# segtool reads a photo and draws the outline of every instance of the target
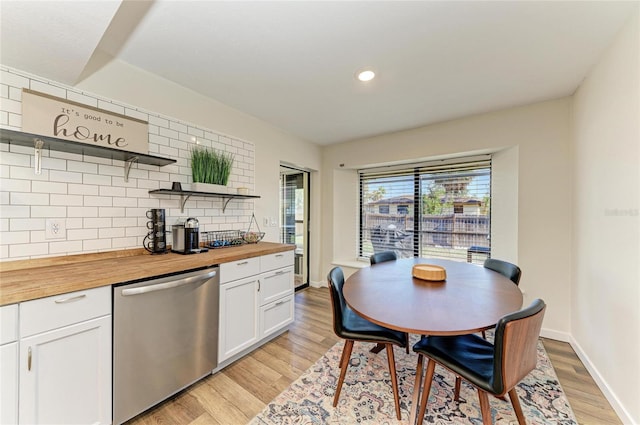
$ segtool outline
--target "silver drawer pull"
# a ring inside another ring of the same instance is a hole
[[[285,255],[281,254],[276,254],[275,257],[282,257]]]
[[[27,361],[28,371],[31,371],[32,365],[32,349],[30,346],[28,349],[28,359]]]
[[[249,263],[248,261],[244,261],[236,264],[239,266],[244,265],[245,265]]]
[[[281,300],[281,301],[276,302],[274,306],[278,306],[285,303],[286,302],[285,300]]]
[[[76,301],[86,297],[88,295],[84,294],[82,294],[76,296],[59,300],[55,300],[55,303],[58,304],[62,304]]]
[[[285,271],[281,271],[283,270],[275,272],[275,275],[280,275],[285,273]]]

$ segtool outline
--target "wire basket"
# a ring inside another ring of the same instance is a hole
[[[241,234],[242,232],[238,230],[224,230],[220,231],[216,231],[202,232],[201,235],[203,239],[205,246],[212,248],[219,248],[235,246],[241,245],[245,243]]]
[[[263,239],[265,235],[265,232],[261,232],[254,214],[253,213],[247,232],[241,232],[242,239],[247,243],[252,244],[257,243]],[[251,228],[254,222],[257,230],[258,231],[251,231]]]

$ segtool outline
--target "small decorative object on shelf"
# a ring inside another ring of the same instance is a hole
[[[252,214],[251,220],[247,232],[241,232],[242,237],[245,242],[252,244],[257,243],[263,239],[265,235],[265,232],[261,232],[254,214]],[[258,232],[250,230],[254,222],[256,227],[257,231]]]

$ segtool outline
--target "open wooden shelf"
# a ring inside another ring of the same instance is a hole
[[[159,194],[180,195],[181,199],[181,211],[184,212],[184,206],[187,200],[192,196],[213,197],[218,198],[222,198],[223,202],[223,212],[225,212],[228,202],[233,199],[253,199],[260,198],[260,196],[254,195],[245,195],[222,193],[191,191],[184,190],[178,191],[170,189],[158,189],[149,191],[150,194]]]
[[[125,161],[125,180],[128,180],[128,176],[131,165],[135,162],[142,164],[161,166],[171,164],[176,162],[176,160],[157,156],[126,151],[104,146],[100,146],[45,136],[5,129],[0,129],[0,143],[9,143],[22,146],[34,147],[36,158],[36,164],[40,164],[42,148],[48,148],[51,150],[117,160]]]

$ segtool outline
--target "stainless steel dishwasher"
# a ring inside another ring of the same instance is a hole
[[[218,338],[219,280],[218,267],[211,267],[203,270],[113,287],[113,424],[120,424],[144,411],[207,375],[217,366]]]

